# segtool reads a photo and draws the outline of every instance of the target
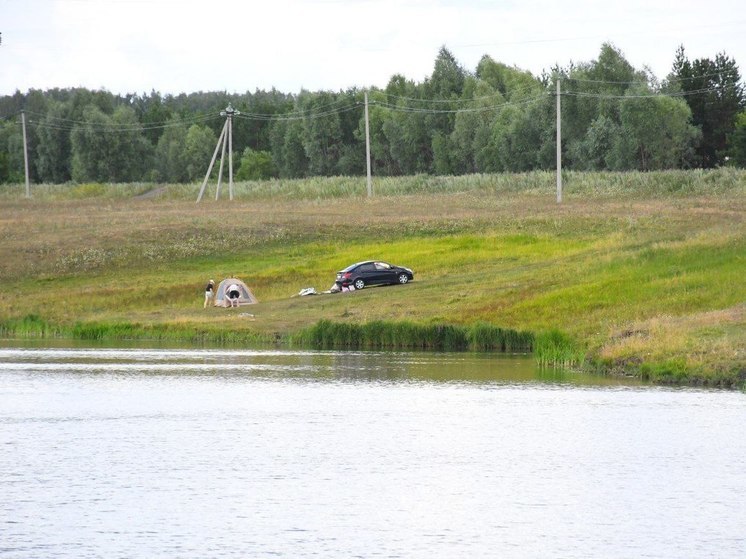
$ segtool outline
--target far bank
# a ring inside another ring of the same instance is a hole
[[[151,198],[134,195],[152,190],[154,185],[102,185],[96,188],[62,185],[37,187],[30,201],[6,189],[2,192],[0,270],[6,287],[0,297],[0,319],[6,332],[31,335],[38,319],[49,335],[96,335],[114,337],[246,340],[287,343],[301,339],[322,321],[354,330],[372,324],[412,324],[422,328],[473,328],[479,324],[538,337],[558,333],[584,357],[584,365],[600,372],[647,377],[662,382],[722,384],[743,382],[745,366],[746,326],[744,311],[746,173],[724,169],[709,172],[631,173],[568,173],[563,204],[556,204],[552,173],[459,177],[408,177],[380,182],[373,198],[366,197],[364,178],[340,178],[236,184],[236,199],[193,203],[199,185],[168,185]],[[327,289],[343,266],[368,258],[379,258],[414,268],[416,281],[404,286],[374,288],[336,296],[293,297],[303,288]],[[223,309],[201,309],[205,281],[233,275],[243,278],[261,301],[246,316]]]

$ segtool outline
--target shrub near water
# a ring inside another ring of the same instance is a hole
[[[41,338],[52,337],[60,333],[59,328],[53,327],[44,320],[34,313],[21,318],[11,318],[0,322],[0,335],[5,336],[14,336],[37,337]]]
[[[490,324],[481,322],[474,325],[468,329],[467,334],[470,349],[480,351],[493,351],[509,353],[516,352],[528,352],[532,351],[534,343],[534,337],[532,333],[500,328]]]
[[[539,334],[536,338],[534,350],[534,355],[538,363],[543,366],[568,367],[566,368],[582,365],[585,360],[585,353],[569,336],[557,330],[550,330]]]
[[[142,325],[137,323],[115,322],[89,322],[87,323],[77,323],[70,329],[64,333],[76,339],[87,340],[96,340],[117,339],[121,340],[136,339],[142,339],[160,341],[182,341],[221,344],[262,344],[270,341],[268,337],[249,331],[234,331],[212,327],[208,329],[198,328],[194,325],[166,324]]]
[[[322,320],[292,338],[293,344],[306,345],[319,349],[345,348],[350,349],[429,349],[449,351],[460,351],[465,350],[511,352],[530,352],[533,344],[533,334],[500,328],[488,324],[482,323],[468,327],[446,324],[423,325],[407,321],[396,322],[374,321],[362,324],[355,324]]]
[[[124,322],[93,321],[89,322],[77,322],[69,326],[51,325],[37,315],[32,314],[21,318],[13,318],[0,321],[0,336],[9,337],[48,338],[66,337],[79,340],[142,340],[192,342],[222,344],[265,344],[274,341],[271,337],[251,331],[232,331],[212,325],[206,328],[193,324],[144,324]]]

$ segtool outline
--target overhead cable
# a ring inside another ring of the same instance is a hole
[[[650,82],[641,80],[627,81],[599,80],[580,78],[569,76],[560,76],[561,81],[569,81],[585,83],[613,84],[620,85],[646,85]],[[689,77],[667,79],[663,80],[668,84],[677,83],[688,81],[692,81],[704,78],[708,78],[729,73],[728,71],[720,71],[712,73]]]
[[[47,121],[51,120],[57,122],[72,125],[84,125],[89,126],[93,125],[115,129],[127,129],[132,128],[141,129],[158,129],[178,126],[184,124],[190,124],[217,119],[217,115],[196,115],[188,118],[176,119],[145,124],[140,123],[120,124],[114,122],[108,123],[72,119],[41,113],[34,111],[25,111],[31,117],[36,116]]]
[[[689,91],[665,92],[653,92],[646,94],[621,94],[617,95],[613,94],[596,93],[577,91],[563,91],[562,96],[569,96],[604,99],[628,99],[643,98],[666,97],[687,97],[709,93],[723,92],[723,88],[717,88],[706,88]],[[734,88],[736,86],[725,86]]]

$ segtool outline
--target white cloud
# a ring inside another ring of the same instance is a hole
[[[117,0],[0,0],[3,40],[0,50],[0,95],[19,89],[83,86],[121,92],[157,91],[175,93],[208,90],[242,91],[275,87],[284,92],[384,85],[396,73],[418,81],[430,74],[439,46],[446,45],[466,68],[473,71],[482,55],[538,73],[554,65],[595,59],[604,40],[613,42],[637,69],[648,64],[661,79],[669,71],[677,45],[684,44],[690,58],[711,57],[723,50],[743,65],[746,52],[746,20],[739,1],[717,0],[708,1],[708,18],[703,20],[700,1],[602,3],[588,0],[507,2],[480,0],[277,0],[271,1]]]

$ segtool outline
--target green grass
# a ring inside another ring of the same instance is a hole
[[[376,197],[366,198],[363,178],[336,178],[237,184],[235,200],[194,202],[199,185],[167,185],[156,197],[139,198],[154,185],[35,185],[28,201],[21,186],[0,186],[0,275],[5,283],[0,299],[0,331],[7,336],[75,336],[89,339],[122,338],[249,343],[306,343],[328,347],[413,347],[521,351],[530,346],[539,361],[644,377],[661,382],[734,385],[744,381],[746,336],[743,302],[746,298],[746,171],[723,170],[653,173],[567,173],[564,204],[556,205],[552,173],[375,179]],[[340,268],[366,258],[379,258],[414,268],[416,280],[407,286],[367,289],[351,294],[292,297],[303,287],[329,288]],[[233,275],[246,280],[261,302],[240,312],[202,307],[202,290],[208,278],[218,280]]]
[[[646,172],[622,172],[618,173],[563,171],[563,187],[565,196],[590,197],[627,197],[631,196],[672,197],[710,194],[744,189],[743,170],[729,167],[711,170],[677,170]],[[557,176],[551,171],[535,171],[525,173],[477,174],[458,176],[417,175],[400,177],[374,177],[373,188],[376,196],[400,196],[426,194],[446,194],[470,192],[487,194],[512,193],[526,193],[536,195],[554,194]],[[363,177],[334,177],[314,177],[302,179],[275,179],[264,181],[240,181],[234,183],[234,200],[314,201],[367,196],[367,186]],[[104,200],[152,196],[158,199],[195,201],[201,184],[169,184],[131,183],[125,184],[70,183],[31,185],[33,199],[46,201],[91,198]],[[25,195],[25,186],[20,184],[1,184],[0,199],[14,199]],[[202,203],[214,203],[216,182],[210,181]],[[222,188],[222,199],[228,199],[228,188],[226,183]]]
[[[34,338],[44,338],[55,337],[63,333],[61,329],[50,324],[35,314],[30,314],[22,317],[10,318],[0,321],[0,336],[12,336]]]
[[[558,330],[552,330],[543,332],[536,336],[534,354],[537,361],[541,366],[548,367],[560,367],[569,368],[581,366],[585,361],[585,351],[574,341],[566,334]]]
[[[290,339],[290,343],[303,345],[321,349],[345,348],[350,349],[418,349],[452,351],[463,351],[528,352],[532,351],[533,337],[531,333],[499,328],[489,324],[479,323],[467,327],[449,324],[419,324],[404,320],[393,322],[377,320],[360,324],[344,322],[333,322],[329,320],[321,320],[314,325],[301,331]]]

